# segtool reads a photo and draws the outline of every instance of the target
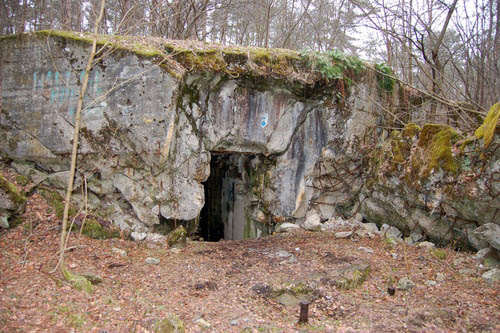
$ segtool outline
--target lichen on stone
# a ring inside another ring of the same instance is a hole
[[[412,138],[416,136],[418,136],[422,129],[417,124],[413,123],[409,123],[405,125],[401,132],[401,136],[405,138]]]
[[[78,274],[73,273],[71,272],[63,266],[62,268],[62,272],[64,277],[74,288],[78,290],[88,292],[86,293],[90,294],[93,292],[93,288],[92,283],[83,276]]]
[[[441,169],[446,172],[456,174],[458,170],[458,165],[456,160],[452,153],[452,144],[456,143],[460,137],[456,131],[449,126],[437,124],[425,124],[420,134],[418,145],[424,152],[425,161],[413,161],[414,163],[413,167],[421,170],[421,178],[425,179],[434,171]]]
[[[369,276],[370,272],[370,266],[364,264],[362,265],[353,265],[346,268],[340,271],[340,275],[335,279],[335,284],[338,288],[348,290],[355,289],[362,285],[366,280]]]
[[[120,237],[120,231],[115,227],[111,227],[107,228],[100,223],[94,218],[87,218],[84,222],[82,232],[82,234],[91,238],[100,240]],[[73,231],[79,232],[80,226],[73,224]]]
[[[169,247],[180,247],[184,246],[186,242],[187,232],[184,227],[181,225],[167,235],[167,243]]]
[[[5,192],[11,201],[17,206],[23,206],[26,202],[26,197],[19,192],[16,187],[1,175],[0,176],[0,189]]]
[[[486,148],[488,147],[492,140],[496,130],[498,121],[500,117],[500,102],[493,105],[490,109],[487,116],[482,124],[474,133],[477,138],[483,138],[484,143],[483,147]]]
[[[64,199],[57,191],[44,187],[42,187],[37,190],[43,198],[47,201],[48,205],[52,207],[55,211],[56,215],[59,219],[63,219],[64,209]],[[77,214],[77,209],[72,205],[70,205],[68,217],[72,217]]]
[[[184,324],[176,315],[172,314],[168,314],[164,319],[160,320],[157,321],[154,326],[154,332],[157,333],[184,333],[185,331]]]

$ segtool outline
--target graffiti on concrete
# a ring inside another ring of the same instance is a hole
[[[41,93],[48,96],[48,102],[57,106],[67,106],[67,113],[72,120],[75,116],[76,108],[80,85],[84,77],[85,71],[78,72],[70,71],[61,72],[57,71],[33,71],[33,83],[32,88],[33,94]],[[99,78],[101,74],[98,69],[90,73],[89,82],[87,93],[94,99],[102,95],[103,92],[101,83]],[[93,118],[102,118],[102,106],[98,104],[85,110],[84,118],[90,119]]]

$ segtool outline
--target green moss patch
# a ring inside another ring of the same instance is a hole
[[[427,178],[431,172],[440,168],[444,171],[456,174],[458,170],[458,164],[452,153],[452,145],[457,142],[460,137],[455,130],[448,126],[436,124],[427,124],[422,129],[418,143],[419,147],[424,150],[423,156],[425,160],[421,162],[414,158],[412,167],[416,169],[421,169],[421,178]]]
[[[185,331],[184,323],[177,316],[173,314],[168,314],[164,319],[160,320],[157,321],[154,326],[154,332],[157,333],[184,333]]]
[[[410,123],[405,125],[401,132],[402,137],[407,138],[411,138],[415,137],[419,135],[422,129],[417,125],[414,123]]]
[[[7,179],[0,175],[0,189],[4,191],[12,202],[17,206],[22,207],[23,207],[26,202],[26,197],[20,193],[17,189],[14,184],[10,183]]]
[[[83,221],[73,225],[72,231],[79,232],[81,228],[81,223],[83,222],[82,234],[94,239],[99,239],[99,240],[115,238],[120,238],[120,230],[111,226],[111,224],[97,217],[90,216]],[[77,218],[75,221],[79,219]]]
[[[39,187],[38,192],[47,202],[55,211],[56,215],[59,219],[63,219],[64,209],[64,199],[57,191],[44,187]],[[77,211],[76,207],[70,204],[69,213],[70,218],[76,215]]]
[[[292,50],[234,46],[225,46],[217,44],[187,40],[179,41],[150,37],[113,35],[98,35],[96,44],[100,47],[106,47],[110,50],[131,52],[141,57],[150,58],[173,77],[180,78],[187,72],[217,72],[225,74],[229,78],[262,78],[282,81],[294,84],[298,83],[299,87],[326,87],[336,88],[341,95],[345,95],[348,88],[356,77],[364,72],[366,67],[364,62],[357,57],[345,55],[339,51],[331,50],[323,53],[311,52],[298,52]],[[91,45],[93,41],[93,34],[59,30],[44,30],[32,33],[8,36],[4,38],[21,38],[32,36],[40,38],[58,38]]]
[[[335,280],[335,284],[338,288],[348,290],[355,289],[361,286],[366,280],[369,276],[370,272],[370,265],[352,265],[339,271],[339,276]]]
[[[64,267],[62,267],[62,272],[64,277],[72,286],[73,287],[78,290],[88,292],[86,293],[91,294],[93,291],[93,287],[90,281],[85,278],[85,277],[78,274],[75,274],[71,272]]]
[[[443,249],[432,249],[431,252],[432,255],[437,258],[441,260],[445,260],[448,256],[447,252]]]
[[[475,135],[478,139],[483,138],[484,142],[484,148],[488,147],[492,140],[496,130],[498,121],[500,117],[500,102],[493,105],[490,109],[487,116],[484,121],[482,125],[475,131]]]
[[[183,226],[181,225],[176,229],[168,234],[167,239],[167,244],[171,247],[181,247],[185,245],[186,244],[187,236],[187,232]]]

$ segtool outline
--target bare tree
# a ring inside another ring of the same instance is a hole
[[[101,0],[101,4],[98,16],[95,21],[93,39],[92,45],[82,81],[80,91],[76,112],[73,137],[70,175],[68,181],[68,185],[66,194],[60,242],[60,252],[58,264],[57,266],[64,270],[64,256],[66,244],[69,210],[75,174],[79,139],[79,134],[81,119],[81,110],[82,112],[84,98],[87,90],[90,72],[92,68],[97,46],[97,41],[100,23],[104,15],[105,1],[107,0]]]

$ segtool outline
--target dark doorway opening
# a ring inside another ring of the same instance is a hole
[[[200,213],[200,236],[206,241],[211,241],[215,242],[224,238],[224,222],[222,218],[223,180],[230,166],[228,162],[229,159],[227,155],[212,155],[210,166],[210,175],[204,184],[205,200],[205,204]]]
[[[205,198],[205,205],[200,214],[200,236],[206,241],[218,241],[222,239],[231,240],[243,239],[244,235],[244,230],[247,219],[249,204],[249,199],[247,195],[249,191],[249,186],[247,172],[249,162],[252,157],[244,154],[232,154],[212,153],[210,168],[211,166],[210,176],[204,184]]]

